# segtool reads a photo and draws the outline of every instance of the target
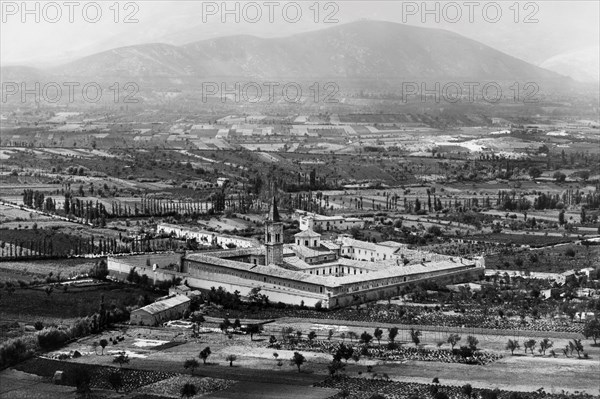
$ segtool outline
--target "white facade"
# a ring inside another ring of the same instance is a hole
[[[355,227],[360,229],[364,228],[364,222],[360,219],[351,217],[347,218],[341,215],[335,216],[326,216],[308,212],[296,211],[298,218],[300,230],[316,230],[320,229],[323,231],[328,231],[332,230],[343,231],[349,230]]]
[[[229,248],[230,245],[234,245],[237,248],[251,248],[256,247],[260,244],[252,239],[242,237],[225,235],[216,232],[212,232],[169,224],[163,223],[157,225],[157,232],[170,235],[173,234],[178,238],[191,239],[195,239],[200,245],[209,246],[216,245],[225,248]]]

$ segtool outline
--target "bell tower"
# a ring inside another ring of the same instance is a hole
[[[265,245],[266,251],[265,264],[268,265],[270,264],[281,265],[283,261],[283,226],[278,212],[276,200],[274,196],[272,202],[265,224]]]

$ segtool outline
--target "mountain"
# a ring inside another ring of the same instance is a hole
[[[588,48],[561,53],[546,60],[540,64],[541,67],[570,77],[581,82],[598,82],[600,79],[599,73],[600,69],[600,48],[595,47]]]
[[[360,21],[326,29],[277,38],[261,38],[243,35],[204,40],[181,46],[162,44],[148,44],[123,47],[91,55],[49,70],[53,75],[71,78],[128,80],[150,84],[191,84],[212,79],[252,81],[282,80],[329,81],[441,81],[474,82],[487,81],[563,81],[565,77],[510,56],[478,42],[445,30],[424,28],[382,21]]]

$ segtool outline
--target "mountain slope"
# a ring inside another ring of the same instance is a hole
[[[599,70],[600,72],[600,48],[596,47],[592,47],[579,50],[565,52],[554,56],[544,61],[539,65],[542,67],[570,77],[581,82],[596,82],[600,81]]]
[[[482,44],[449,31],[416,27],[389,22],[361,21],[326,29],[279,38],[266,39],[249,36],[233,36],[201,41],[182,46],[152,44],[124,47],[92,55],[53,69],[54,74],[71,77],[110,78],[167,81],[187,81],[212,78],[278,80],[331,80],[338,79],[361,80],[383,79],[407,81],[421,79],[446,81],[460,79],[460,82],[489,80],[508,81],[534,81],[560,79],[560,75],[515,58]]]

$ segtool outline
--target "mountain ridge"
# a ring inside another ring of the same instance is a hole
[[[249,35],[236,35],[202,40],[179,46],[161,43],[151,43],[121,47],[101,52],[43,71],[54,77],[89,79],[123,79],[148,83],[186,84],[203,79],[288,80],[344,80],[353,81],[386,80],[394,81],[405,80],[450,81],[460,79],[464,81],[569,81],[566,77],[501,52],[474,40],[446,30],[412,26],[390,22],[365,20],[272,39]]]

